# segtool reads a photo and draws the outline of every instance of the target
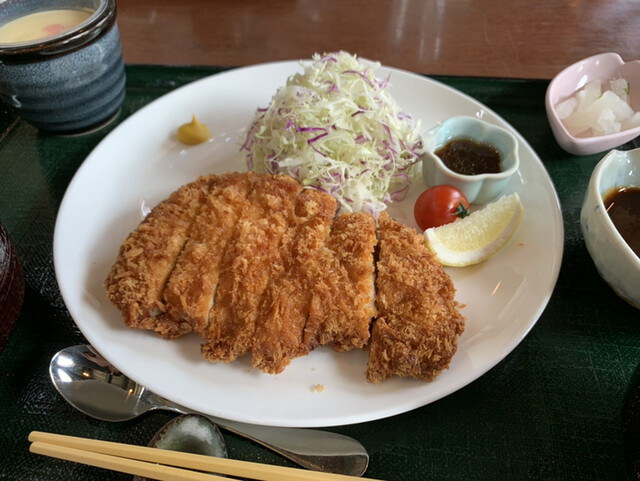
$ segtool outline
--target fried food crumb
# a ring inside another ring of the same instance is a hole
[[[321,384],[315,384],[317,385],[313,385],[311,389],[313,393],[318,392],[324,392],[325,386]]]

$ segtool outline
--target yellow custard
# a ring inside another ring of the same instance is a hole
[[[94,11],[88,10],[61,9],[59,10],[50,10],[26,15],[10,22],[0,27],[0,43],[18,43],[42,39],[56,35],[72,28],[89,18]]]

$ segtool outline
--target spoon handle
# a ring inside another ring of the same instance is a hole
[[[233,433],[251,440],[279,454],[301,466],[311,470],[355,476],[362,476],[368,467],[369,456],[363,445],[355,439],[333,432],[309,429],[265,426],[249,424],[223,419],[207,415],[203,415],[222,428]],[[166,409],[179,412],[193,414],[202,414],[163,400],[165,403],[157,403]]]
[[[208,416],[214,423],[229,431],[252,440],[265,447],[306,468],[319,471],[343,474],[354,476],[362,476],[367,468],[369,460],[368,454],[363,445],[354,439],[340,434],[327,431],[293,428],[288,428],[253,425],[220,419]]]

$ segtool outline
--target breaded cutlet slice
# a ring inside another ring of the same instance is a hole
[[[238,222],[237,227],[225,253],[213,307],[210,313],[208,326],[205,332],[206,341],[202,346],[202,356],[213,362],[219,361],[228,362],[251,351],[256,320],[263,295],[271,275],[273,260],[277,258],[282,238],[288,228],[293,217],[296,200],[302,188],[301,184],[290,176],[265,174],[258,177],[248,198],[250,203],[245,215]]]
[[[204,194],[217,179],[217,176],[206,176],[183,186],[155,207],[126,239],[120,248],[118,256],[105,281],[107,296],[121,313],[127,326],[134,328],[154,330],[157,326],[159,317],[164,311],[165,307],[162,301],[162,292],[179,255],[189,235],[191,227],[204,198]]]
[[[427,381],[433,380],[448,366],[457,349],[458,339],[464,329],[464,317],[458,312],[453,282],[435,256],[426,247],[422,236],[414,230],[392,219],[385,211],[379,217],[380,238],[376,280],[378,317],[373,324],[369,362],[366,377],[370,383],[379,383],[390,376],[412,377]]]
[[[298,198],[293,223],[284,236],[278,259],[262,303],[261,312],[257,321],[252,351],[253,365],[264,372],[275,374],[282,372],[292,359],[309,353],[303,342],[303,332],[310,309],[313,266],[317,261],[318,252],[325,247],[337,207],[337,200],[329,194],[313,189],[305,189]]]
[[[164,290],[163,296],[166,306],[166,316],[169,323],[183,326],[186,332],[193,330],[201,334],[205,331],[209,321],[209,313],[212,306],[224,255],[229,241],[234,233],[238,221],[248,207],[248,196],[258,174],[251,173],[231,173],[222,175],[216,184],[206,195],[201,209],[195,220],[188,239]]]
[[[377,243],[376,222],[374,216],[366,212],[343,213],[333,224],[329,245],[339,263],[346,271],[349,280],[354,290],[352,300],[353,309],[345,325],[337,328],[332,343],[335,349],[341,351],[364,347],[368,342],[370,335],[370,324],[376,314],[375,299],[375,274],[374,253]]]
[[[375,218],[370,214],[364,212],[342,213],[334,220],[327,246],[317,258],[318,277],[312,288],[313,297],[304,337],[306,344],[310,350],[320,345],[331,344],[338,352],[364,347],[368,342],[370,335],[370,323],[376,312],[374,300],[375,291],[374,252],[377,242]]]

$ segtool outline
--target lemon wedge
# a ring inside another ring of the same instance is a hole
[[[502,197],[465,217],[454,222],[437,227],[427,229],[424,233],[425,242],[428,248],[434,252],[443,265],[461,267],[476,264],[489,258],[501,249],[511,238],[519,226],[524,210],[523,206],[517,193]]]

